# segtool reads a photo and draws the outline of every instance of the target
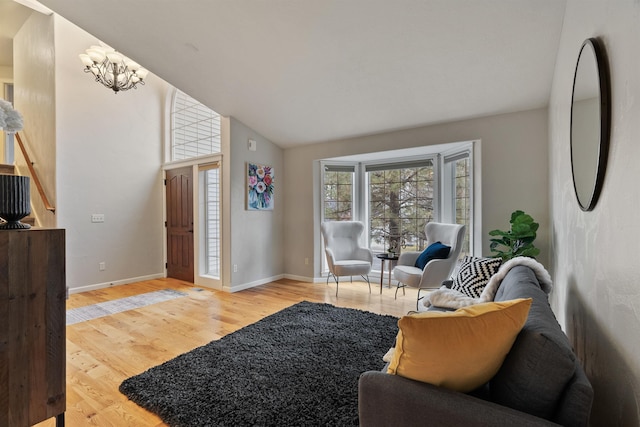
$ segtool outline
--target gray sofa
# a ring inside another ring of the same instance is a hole
[[[359,420],[361,426],[424,426],[428,425],[473,426],[498,426],[507,425],[528,426],[547,425],[584,426],[588,425],[593,396],[593,389],[576,357],[566,336],[562,331],[549,305],[547,296],[541,289],[533,270],[525,266],[516,266],[510,270],[501,283],[494,300],[500,301],[522,298],[533,298],[528,318],[498,373],[484,386],[468,394],[461,393],[394,375],[386,374],[386,370],[364,372],[359,379]]]

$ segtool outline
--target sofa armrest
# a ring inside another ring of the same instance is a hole
[[[558,426],[546,420],[462,393],[453,391],[432,385],[377,371],[368,371],[361,375],[359,381],[359,422],[362,427],[393,426],[421,426],[428,425],[451,426],[486,426],[507,425],[530,426]]]

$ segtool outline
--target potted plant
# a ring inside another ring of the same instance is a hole
[[[392,238],[389,242],[388,255],[392,258],[396,256],[398,251],[397,252],[398,248],[397,240],[393,239]]]
[[[539,224],[535,222],[531,216],[520,210],[517,210],[511,214],[510,224],[512,228],[508,231],[496,230],[489,231],[489,235],[495,237],[490,239],[490,249],[496,258],[499,257],[504,261],[519,256],[535,258],[541,251],[533,245]]]

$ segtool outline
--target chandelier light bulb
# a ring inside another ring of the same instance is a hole
[[[136,62],[125,57],[124,59],[124,63],[130,70],[135,71],[136,71],[142,67],[137,63]]]
[[[104,60],[105,56],[106,55],[104,50],[99,47],[94,46],[86,50],[86,54],[90,57],[92,61],[97,62],[101,62]]]
[[[106,53],[106,56],[111,63],[114,64],[119,64],[123,62],[123,55],[120,54],[116,52],[110,52]]]
[[[148,74],[148,70],[144,69],[145,68],[141,68],[137,70],[135,74],[136,74],[139,79],[142,80],[146,78]]]
[[[79,56],[82,62],[85,66],[89,66],[93,65],[93,62],[89,56],[90,55],[84,54],[80,54]]]

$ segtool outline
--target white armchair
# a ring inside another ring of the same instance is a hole
[[[422,270],[415,266],[416,261],[421,253],[412,251],[401,253],[396,266],[392,273],[398,284],[396,291],[396,299],[398,290],[402,288],[404,294],[404,286],[418,287],[418,304],[421,298],[420,294],[422,290],[438,288],[449,278],[455,267],[461,250],[464,237],[465,225],[430,222],[425,225],[426,243],[427,247],[438,241],[443,244],[451,247],[448,257],[444,259],[431,259]]]
[[[371,270],[373,259],[373,254],[369,248],[361,246],[359,241],[361,236],[364,231],[364,223],[356,221],[329,221],[321,224],[321,230],[324,241],[326,258],[330,273],[334,277],[336,284],[336,297],[338,294],[338,284],[340,276],[347,276],[360,275],[366,280],[369,285],[369,291],[372,292],[368,275]],[[327,283],[328,285],[329,275],[327,275]]]

